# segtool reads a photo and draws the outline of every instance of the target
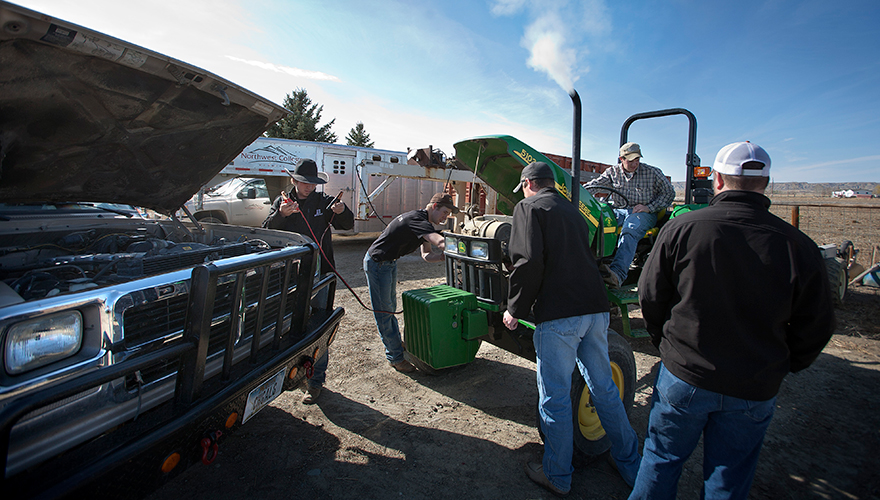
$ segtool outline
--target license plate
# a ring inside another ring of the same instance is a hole
[[[246,422],[264,407],[276,398],[282,392],[286,370],[282,369],[277,374],[254,389],[249,394],[247,400],[242,423]]]

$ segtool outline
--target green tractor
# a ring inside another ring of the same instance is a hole
[[[523,320],[514,332],[503,326],[502,316],[506,308],[509,272],[506,266],[510,261],[507,246],[510,234],[513,208],[524,195],[512,191],[520,181],[521,170],[532,161],[544,161],[554,169],[557,190],[568,199],[572,199],[573,176],[538,151],[510,136],[502,135],[471,138],[455,144],[455,160],[460,168],[467,168],[498,193],[497,209],[502,215],[477,216],[466,221],[459,232],[445,232],[446,285],[403,292],[404,334],[408,360],[425,372],[434,373],[473,361],[482,341],[489,342],[518,356],[534,361],[536,357],[532,339],[535,325]],[[690,119],[687,162],[686,204],[669,211],[665,219],[706,204],[712,192],[707,170],[699,167],[699,159],[695,153],[696,119],[688,110],[671,109],[634,115],[625,122],[621,132],[621,144],[626,143],[629,126],[638,119],[683,114]],[[587,456],[597,456],[610,449],[610,443],[590,401],[589,389],[579,371],[575,369],[572,375],[572,393],[575,449]],[[578,192],[575,199],[589,227],[591,246],[599,262],[610,261],[616,248],[616,239],[620,232],[611,205],[600,201],[575,181]],[[636,380],[635,359],[629,343],[614,330],[608,330],[609,352],[613,376],[627,411],[633,406]],[[627,305],[638,301],[633,285],[607,291],[609,300],[620,309],[624,335],[639,336],[647,333],[630,328]],[[634,263],[637,268],[643,263],[655,236],[650,231],[640,243]],[[579,149],[576,144],[573,157],[579,157]],[[576,123],[575,143],[580,134]],[[638,276],[638,268],[629,273]]]

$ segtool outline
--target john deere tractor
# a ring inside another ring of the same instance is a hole
[[[473,361],[483,340],[534,362],[536,358],[533,342],[534,324],[523,320],[515,331],[508,330],[501,321],[508,297],[508,248],[513,208],[524,195],[512,191],[520,181],[521,170],[532,161],[543,161],[553,168],[558,191],[568,199],[572,199],[572,176],[541,153],[513,137],[502,135],[471,138],[455,144],[455,160],[460,168],[467,168],[498,193],[497,209],[502,215],[476,216],[465,222],[458,232],[445,232],[446,285],[405,292],[403,298],[407,358],[423,371],[434,373]],[[599,455],[611,447],[590,400],[589,389],[576,368],[572,375],[572,397],[576,449],[589,456]],[[592,248],[598,261],[610,261],[616,249],[616,239],[620,232],[611,205],[602,202],[577,183],[579,191],[578,206],[588,224]],[[621,144],[626,143],[629,126],[638,119],[681,114],[690,119],[690,132],[688,144],[686,204],[676,208],[679,212],[692,209],[708,202],[709,186],[708,169],[699,168],[699,159],[695,153],[696,120],[688,110],[673,109],[635,115],[625,122],[621,132]],[[609,329],[608,336],[612,373],[627,411],[633,406],[636,378],[635,360],[629,343],[615,331]],[[635,336],[647,334],[630,327],[626,304],[638,302],[633,286],[608,291],[609,300],[620,309],[624,335]],[[651,231],[641,243],[634,264],[639,266],[654,239]]]

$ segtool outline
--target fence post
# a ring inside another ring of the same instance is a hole
[[[795,228],[799,228],[799,206],[792,206],[791,211],[792,224]]]

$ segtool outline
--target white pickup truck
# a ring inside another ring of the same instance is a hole
[[[211,188],[201,190],[197,195],[185,204],[198,220],[205,223],[221,223],[248,226],[259,227],[269,214],[274,196],[270,196],[270,192],[266,179],[260,178],[236,177]],[[272,192],[278,192],[284,187],[280,187]]]

